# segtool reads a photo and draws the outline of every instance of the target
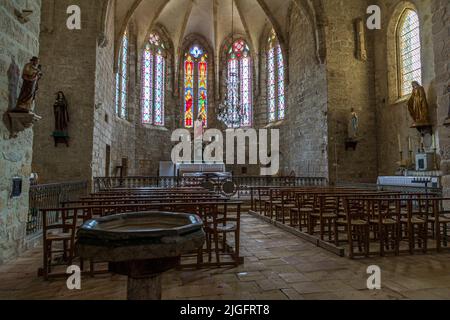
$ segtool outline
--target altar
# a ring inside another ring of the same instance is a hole
[[[226,173],[226,167],[224,163],[179,163],[175,164],[170,161],[162,162],[160,164],[159,175],[166,177],[181,177],[194,174],[222,173],[222,174]]]
[[[406,171],[404,176],[382,176],[378,177],[377,181],[377,185],[380,190],[386,187],[417,188],[422,189],[437,189],[441,188],[441,183],[440,172],[436,171],[426,172]]]

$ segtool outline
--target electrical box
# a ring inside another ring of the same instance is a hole
[[[22,178],[20,177],[13,177],[13,182],[12,189],[11,198],[13,198],[21,196],[22,192]]]

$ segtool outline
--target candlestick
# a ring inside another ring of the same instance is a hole
[[[413,155],[413,151],[411,151],[413,150],[409,151],[409,162],[411,166],[414,165]]]

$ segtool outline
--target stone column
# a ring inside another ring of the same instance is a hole
[[[145,277],[141,277],[135,278],[130,276],[128,277],[127,294],[127,300],[161,300],[162,296],[161,274],[156,274],[151,276]]]
[[[432,29],[435,57],[435,71],[436,75],[435,82],[437,94],[437,102],[438,108],[437,112],[440,153],[441,157],[441,169],[443,173],[442,183],[444,196],[450,197],[450,127],[446,127],[444,124],[449,112],[450,96],[448,89],[449,83],[449,75],[448,77],[450,41],[448,28],[448,24],[450,12],[450,3],[446,0],[436,0],[432,2],[433,25]]]

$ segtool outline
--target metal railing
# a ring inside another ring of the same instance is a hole
[[[162,187],[167,188],[200,185],[206,179],[195,177],[160,177],[152,176],[148,177],[144,176],[138,176],[134,177],[100,177],[94,178],[94,188],[95,192],[107,189],[116,188],[129,188],[152,187]],[[256,176],[238,176],[230,178],[239,189],[239,195],[244,195],[250,192],[250,187],[265,186],[326,186],[329,181],[325,178],[299,177],[278,177]],[[228,181],[230,179],[222,179]]]
[[[39,233],[42,229],[42,218],[39,211],[40,209],[49,208],[58,208],[61,202],[75,200],[82,196],[86,195],[88,191],[88,181],[77,181],[79,182],[60,183],[40,185],[35,184],[30,186],[29,201],[29,210],[27,222],[27,235],[30,236]]]
[[[391,185],[387,185],[364,183],[340,183],[336,186],[340,187],[355,188],[379,191],[401,192],[402,193],[409,194],[407,193],[417,194],[421,193],[432,194],[439,196],[443,196],[442,189],[441,187],[421,186],[411,186]]]

